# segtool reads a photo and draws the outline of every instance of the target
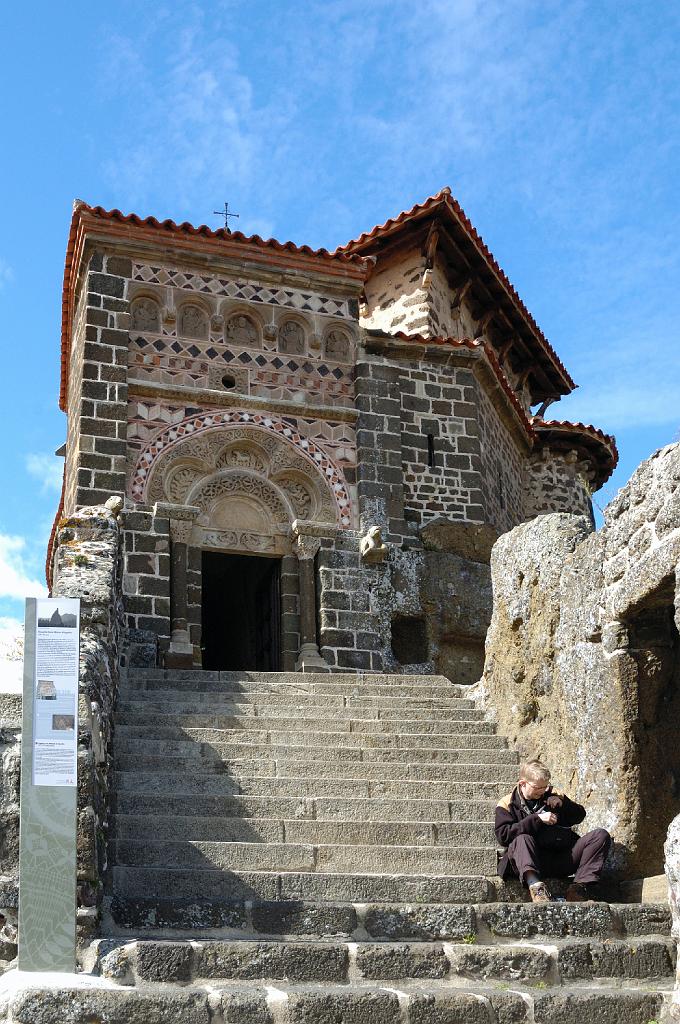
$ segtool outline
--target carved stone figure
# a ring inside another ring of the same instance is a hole
[[[370,564],[378,564],[383,562],[388,553],[388,548],[382,540],[381,531],[381,527],[377,526],[372,526],[360,540],[360,551],[363,561]]]
[[[350,340],[343,330],[333,329],[329,333],[326,339],[326,356],[343,362],[349,360],[350,346]]]
[[[160,331],[160,308],[157,302],[150,298],[142,297],[133,302],[131,311],[132,315],[132,328],[147,333]]]
[[[228,319],[226,332],[229,343],[235,345],[244,345],[248,347],[256,347],[259,343],[259,336],[257,328],[250,318],[242,314],[238,314]]]
[[[180,321],[180,334],[187,337],[202,338],[206,338],[208,325],[207,317],[202,309],[195,305],[188,304],[182,307]]]
[[[279,336],[279,348],[281,352],[292,354],[304,354],[304,333],[302,328],[296,321],[288,320],[281,328]]]

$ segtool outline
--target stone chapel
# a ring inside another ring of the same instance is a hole
[[[474,682],[482,674],[484,638],[491,614],[489,551],[498,535],[545,511],[591,514],[591,495],[609,477],[618,459],[614,439],[595,427],[546,417],[548,408],[576,385],[448,187],[431,198],[331,252],[220,230],[128,215],[75,202],[64,274],[60,406],[67,416],[64,486],[47,560],[48,582],[53,572],[54,534],[61,518],[117,495],[125,500],[124,618],[132,663],[216,669],[447,673],[455,660],[457,682]]]

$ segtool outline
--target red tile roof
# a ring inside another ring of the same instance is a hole
[[[598,475],[598,485],[601,486],[612,474],[618,463],[618,452],[615,437],[590,424],[579,422],[552,420],[547,421],[537,417],[533,417],[531,423],[539,439],[549,443],[550,439],[561,436],[574,442],[584,444],[593,452],[597,453],[597,460],[600,471]]]
[[[456,199],[452,196],[450,187],[446,186],[436,194],[407,210],[362,234],[357,238],[336,249],[336,253],[355,253],[371,248],[373,242],[396,231],[409,222],[434,211],[438,208],[445,209],[459,228],[463,230],[485,262],[513,305],[518,310],[543,351],[548,357],[561,378],[571,391],[576,387],[575,383],[506,275]]]

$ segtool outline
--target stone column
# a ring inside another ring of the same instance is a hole
[[[314,558],[320,547],[320,536],[305,532],[303,523],[297,520],[293,524],[294,549],[299,561],[300,593],[300,622],[301,644],[299,656],[295,667],[297,671],[307,672],[318,671],[329,671],[329,667],[320,654],[317,642],[316,617],[316,587]]]
[[[187,586],[187,561],[188,547],[195,520],[201,511],[198,507],[162,504],[158,503],[154,510],[156,515],[168,516],[170,524],[171,552],[171,576],[170,581],[171,603],[171,636],[170,645],[165,657],[165,668],[193,668],[193,646],[189,636]]]

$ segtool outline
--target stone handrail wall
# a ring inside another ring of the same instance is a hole
[[[59,523],[54,556],[53,596],[81,598],[81,612],[78,780],[78,829],[77,858],[79,939],[86,942],[97,928],[102,874],[106,865],[106,840],[109,818],[112,718],[118,688],[119,658],[123,627],[122,590],[121,516],[122,499],[112,498],[105,505],[82,508]],[[0,709],[0,753],[2,771],[0,785],[0,919],[0,960],[12,957],[17,904],[21,698],[4,694]]]
[[[481,698],[522,756],[540,756],[550,763],[557,783],[587,805],[589,827],[603,826],[616,838],[614,865],[630,874],[657,874],[661,870],[663,841],[668,823],[679,809],[674,778],[680,778],[680,752],[672,731],[680,710],[680,603],[677,592],[680,561],[680,445],[674,444],[660,450],[642,465],[605,511],[605,526],[595,534],[588,517],[565,514],[545,514],[500,537],[492,552],[493,618],[487,638],[484,676],[478,687]]]
[[[672,917],[672,936],[678,944],[680,954],[680,814],[672,820],[669,828],[665,845],[665,871],[668,883],[669,899]],[[670,1009],[671,1020],[680,1021],[680,957],[679,955],[676,977],[676,982]]]

